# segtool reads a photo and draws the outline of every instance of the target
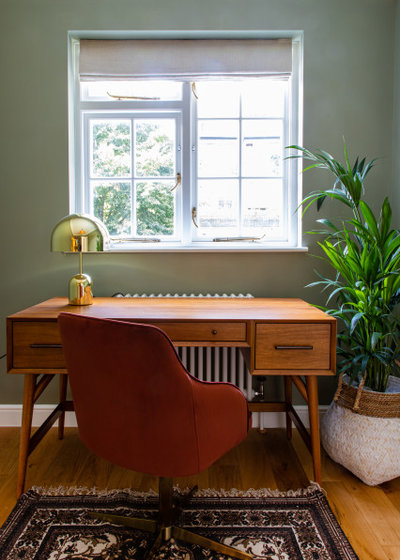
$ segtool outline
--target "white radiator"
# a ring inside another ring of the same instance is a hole
[[[182,362],[191,374],[201,380],[210,381],[220,381],[233,383],[241,390],[249,401],[254,395],[252,388],[252,378],[246,366],[242,355],[239,348],[225,347],[178,347],[177,349]],[[135,298],[157,297],[162,298],[189,298],[193,297],[208,298],[253,298],[252,294],[225,294],[192,294],[169,294],[141,294],[137,293],[133,294],[123,294],[119,292],[112,297]]]
[[[255,393],[252,386],[253,378],[249,372],[239,348],[231,347],[177,347],[178,353],[184,365],[193,376],[201,380],[208,381],[215,381],[230,382],[238,387],[249,401],[254,397]],[[183,298],[188,297],[221,298],[254,298],[251,294],[194,294],[132,294],[128,294],[116,293],[114,297],[140,298],[151,297]],[[265,423],[265,413],[253,413],[252,418],[252,423],[253,427],[259,427],[263,430]]]
[[[239,348],[225,347],[177,347],[178,353],[183,363],[191,374],[201,380],[208,381],[220,381],[233,383],[241,390],[249,401],[253,396],[252,385],[252,377],[247,368],[243,357]]]
[[[178,353],[184,365],[191,374],[201,380],[208,381],[216,381],[229,382],[237,386],[245,396],[248,401],[252,400],[255,394],[253,387],[253,377],[247,368],[243,357],[239,348],[227,347],[177,347]],[[267,413],[256,413],[252,412],[252,427],[257,428],[264,429],[268,424]]]
[[[209,294],[211,293],[203,294],[193,294],[195,293],[187,294],[177,294],[179,293],[171,294],[172,293],[162,294],[163,293],[157,294],[152,293],[150,294],[141,294],[137,293],[133,294],[128,293],[123,295],[120,291],[116,293],[112,297],[125,298],[157,298],[189,298],[193,297],[200,298],[253,298],[254,296],[248,293],[246,294],[238,293],[240,294]]]

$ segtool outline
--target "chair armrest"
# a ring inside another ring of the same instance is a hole
[[[221,382],[204,382],[193,378],[194,413],[199,452],[199,463],[201,470],[205,469],[217,459],[245,439],[251,424],[251,418],[246,399],[241,391],[233,384]]]

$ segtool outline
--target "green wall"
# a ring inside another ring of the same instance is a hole
[[[395,44],[394,49],[395,53],[394,62],[394,92],[393,115],[393,147],[392,151],[393,155],[393,181],[392,198],[394,214],[398,224],[400,221],[400,158],[398,154],[400,153],[400,5],[398,1],[396,4],[396,16],[395,20],[396,24],[395,37]]]
[[[391,0],[185,0],[0,0],[0,107],[1,115],[0,180],[1,273],[0,278],[0,351],[5,353],[5,316],[55,295],[65,295],[68,278],[75,273],[77,264],[73,257],[49,253],[49,238],[54,224],[68,212],[67,35],[68,30],[304,30],[304,145],[326,149],[340,156],[344,135],[352,153],[382,158],[369,180],[370,201],[374,204],[392,190],[392,134],[396,3]],[[94,277],[96,295],[112,295],[115,291],[144,292],[250,292],[257,296],[301,297],[313,303],[323,303],[320,294],[303,286],[314,279],[313,268],[316,263],[308,254],[293,253],[219,254],[189,254],[115,254],[87,256],[85,269]],[[22,378],[5,374],[5,358],[0,363],[0,403],[21,403]],[[305,176],[304,191],[328,184],[322,175],[311,173]],[[321,402],[329,402],[334,384],[332,379],[321,382]],[[312,227],[316,213],[310,212],[304,223],[305,232]],[[314,252],[313,239],[304,235],[305,244]],[[56,393],[50,392],[43,402],[52,402]]]

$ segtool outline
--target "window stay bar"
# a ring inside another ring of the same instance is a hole
[[[215,242],[247,242],[249,241],[254,242],[262,240],[265,236],[265,234],[259,237],[244,236],[232,237],[221,237],[213,238],[212,241]]]
[[[154,101],[159,101],[161,97],[150,97],[136,96],[132,96],[116,95],[112,94],[107,91],[107,95],[112,98],[115,99],[120,100],[124,99],[129,100],[135,100]]]
[[[144,238],[146,237],[140,238],[132,238],[124,237],[123,239],[110,237],[111,241],[114,243],[124,243],[128,241],[129,242],[142,242],[144,243],[161,242],[161,238]]]

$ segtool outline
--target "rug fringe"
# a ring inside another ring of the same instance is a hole
[[[277,489],[264,488],[256,489],[251,488],[247,490],[239,490],[234,488],[229,490],[223,489],[218,490],[214,489],[210,489],[198,490],[195,495],[203,497],[297,497],[306,496],[322,490],[318,483],[312,481],[308,487],[295,490],[282,491]]]
[[[258,498],[267,497],[298,497],[307,496],[313,494],[317,491],[325,492],[317,482],[311,482],[308,487],[295,490],[281,491],[281,490],[265,488],[255,489],[251,488],[247,490],[229,489],[206,489],[196,490],[195,497],[254,497]],[[136,497],[145,498],[158,496],[157,492],[151,489],[145,492],[135,490],[130,488],[118,489],[105,489],[82,487],[67,487],[63,486],[51,487],[41,487],[33,486],[30,491],[39,495],[58,496],[99,495],[97,496],[111,496],[116,494],[123,493]],[[184,488],[174,487],[174,491],[179,494],[184,494],[188,492],[190,488]]]

